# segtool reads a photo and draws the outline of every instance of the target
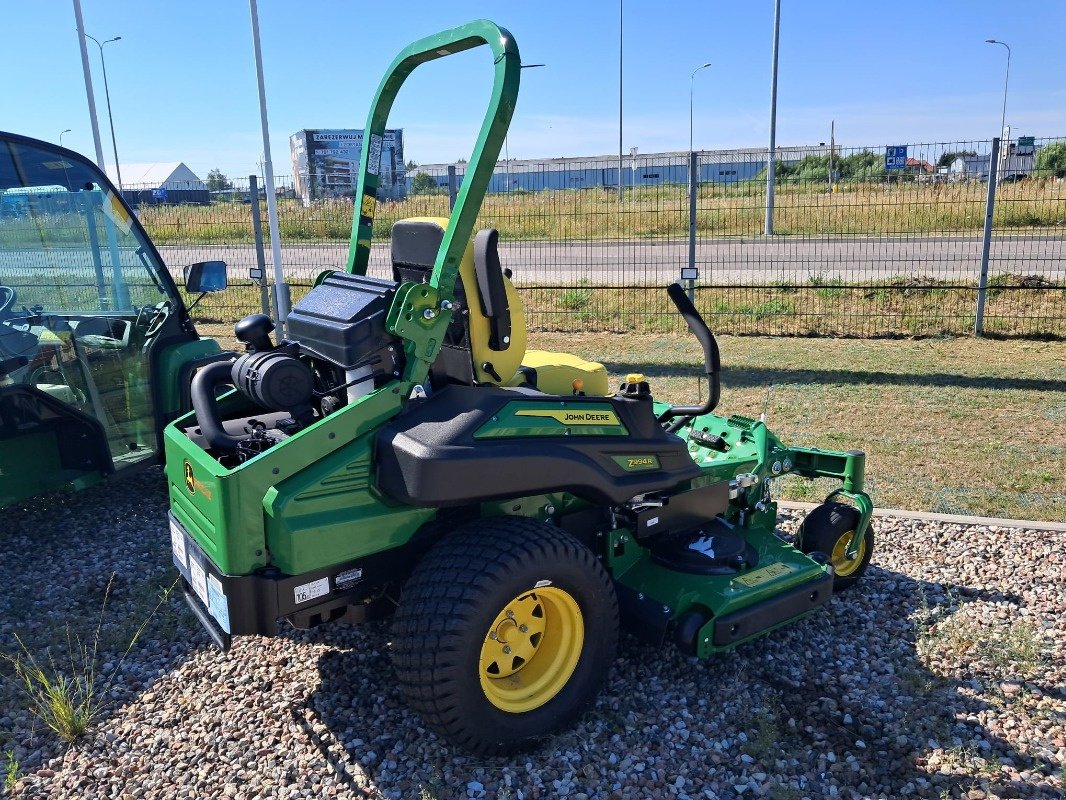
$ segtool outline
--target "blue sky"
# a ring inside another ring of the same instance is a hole
[[[998,130],[1006,51],[983,42],[992,36],[1013,47],[1007,119],[1016,132],[1041,136],[1066,136],[1066,55],[1060,35],[1066,27],[1066,2],[1012,5],[988,0],[783,0],[777,142],[782,145],[826,142],[831,118],[843,146],[990,138]],[[259,8],[274,165],[277,175],[290,174],[288,136],[303,127],[361,128],[381,73],[398,50],[415,38],[478,17],[487,17],[512,30],[526,63],[547,63],[545,68],[526,71],[509,141],[512,158],[604,154],[618,151],[618,6],[616,2],[488,1],[303,3],[260,0]],[[242,0],[82,0],[86,32],[100,39],[124,37],[105,48],[119,154],[123,162],[184,161],[201,176],[215,166],[233,177],[257,171],[262,152],[248,7]],[[698,148],[766,146],[773,0],[735,2],[626,0],[624,146],[644,153],[688,148],[689,74],[699,63],[713,62],[695,81],[695,141]],[[71,0],[0,0],[6,81],[0,96],[0,128],[54,141],[69,127],[63,143],[89,155],[93,148]],[[469,154],[492,79],[488,51],[482,48],[418,69],[393,108],[390,125],[405,128],[407,157],[420,162],[449,161]],[[111,156],[98,51],[89,43],[107,161]]]

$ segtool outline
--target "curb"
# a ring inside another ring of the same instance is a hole
[[[991,527],[1055,531],[1066,532],[1066,523],[1041,521],[1035,521],[923,512],[893,509],[874,509],[874,517],[889,517]],[[815,503],[778,500],[778,507],[789,509],[809,511],[819,505]]]

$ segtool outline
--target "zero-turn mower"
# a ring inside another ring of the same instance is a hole
[[[604,367],[567,354],[528,350],[522,302],[501,265],[495,230],[474,231],[474,223],[515,105],[520,75],[519,51],[510,33],[487,21],[477,21],[415,42],[397,56],[381,83],[367,123],[347,270],[325,272],[287,318],[287,339],[274,343],[270,318],[255,314],[238,323],[235,334],[248,350],[236,360],[201,367],[190,384],[194,410],[165,429],[173,555],[193,611],[220,647],[242,634],[275,635],[281,619],[298,628],[392,617],[392,660],[405,698],[435,730],[463,748],[479,752],[510,750],[571,721],[594,699],[613,661],[620,626],[655,644],[674,643],[688,653],[706,658],[817,610],[865,572],[873,547],[870,500],[863,490],[864,454],[786,446],[757,419],[714,415],[720,389],[717,341],[678,284],[668,294],[703,349],[710,396],[697,405],[673,406],[656,400],[645,376],[633,373],[613,392]],[[418,64],[484,44],[492,51],[496,71],[490,104],[451,218],[397,221],[391,232],[392,279],[367,278],[380,144],[395,93]],[[790,475],[837,478],[842,485],[806,517],[794,545],[776,535],[772,482]]]

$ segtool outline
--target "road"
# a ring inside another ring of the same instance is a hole
[[[813,274],[830,281],[867,282],[899,275],[928,277],[940,281],[975,280],[980,270],[981,240],[974,237],[918,237],[850,238],[795,238],[708,240],[697,244],[697,260],[703,284],[807,283]],[[587,241],[567,242],[524,241],[500,243],[502,265],[513,270],[517,285],[573,284],[582,280],[605,285],[644,284],[657,285],[677,279],[680,267],[687,262],[687,242],[674,240]],[[1059,281],[1066,279],[1066,237],[1011,236],[992,239],[990,272],[1040,275]],[[284,272],[292,278],[310,278],[323,269],[343,268],[347,253],[347,244],[283,245]],[[255,262],[252,246],[171,246],[159,248],[175,275],[183,265],[200,260],[223,259],[231,266],[231,278],[242,277]],[[371,274],[384,277],[388,270],[388,243],[375,244],[372,249]]]

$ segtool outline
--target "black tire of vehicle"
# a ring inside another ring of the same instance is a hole
[[[819,505],[810,511],[801,524],[796,537],[796,545],[803,553],[820,552],[827,556],[835,571],[833,586],[836,593],[852,586],[861,578],[870,563],[874,547],[874,532],[872,522],[868,527],[863,539],[862,551],[856,562],[845,561],[840,552],[854,534],[861,517],[857,508],[843,503],[829,502]]]
[[[613,584],[604,567],[590,550],[564,531],[529,518],[497,517],[469,523],[446,536],[424,556],[404,586],[393,623],[391,653],[396,675],[407,703],[424,717],[429,726],[458,747],[479,754],[511,753],[574,721],[595,699],[614,660],[618,637],[618,606]],[[482,687],[481,662],[490,629],[510,602],[549,586],[576,601],[583,636],[580,657],[558,692],[539,706],[519,713],[499,709]]]

